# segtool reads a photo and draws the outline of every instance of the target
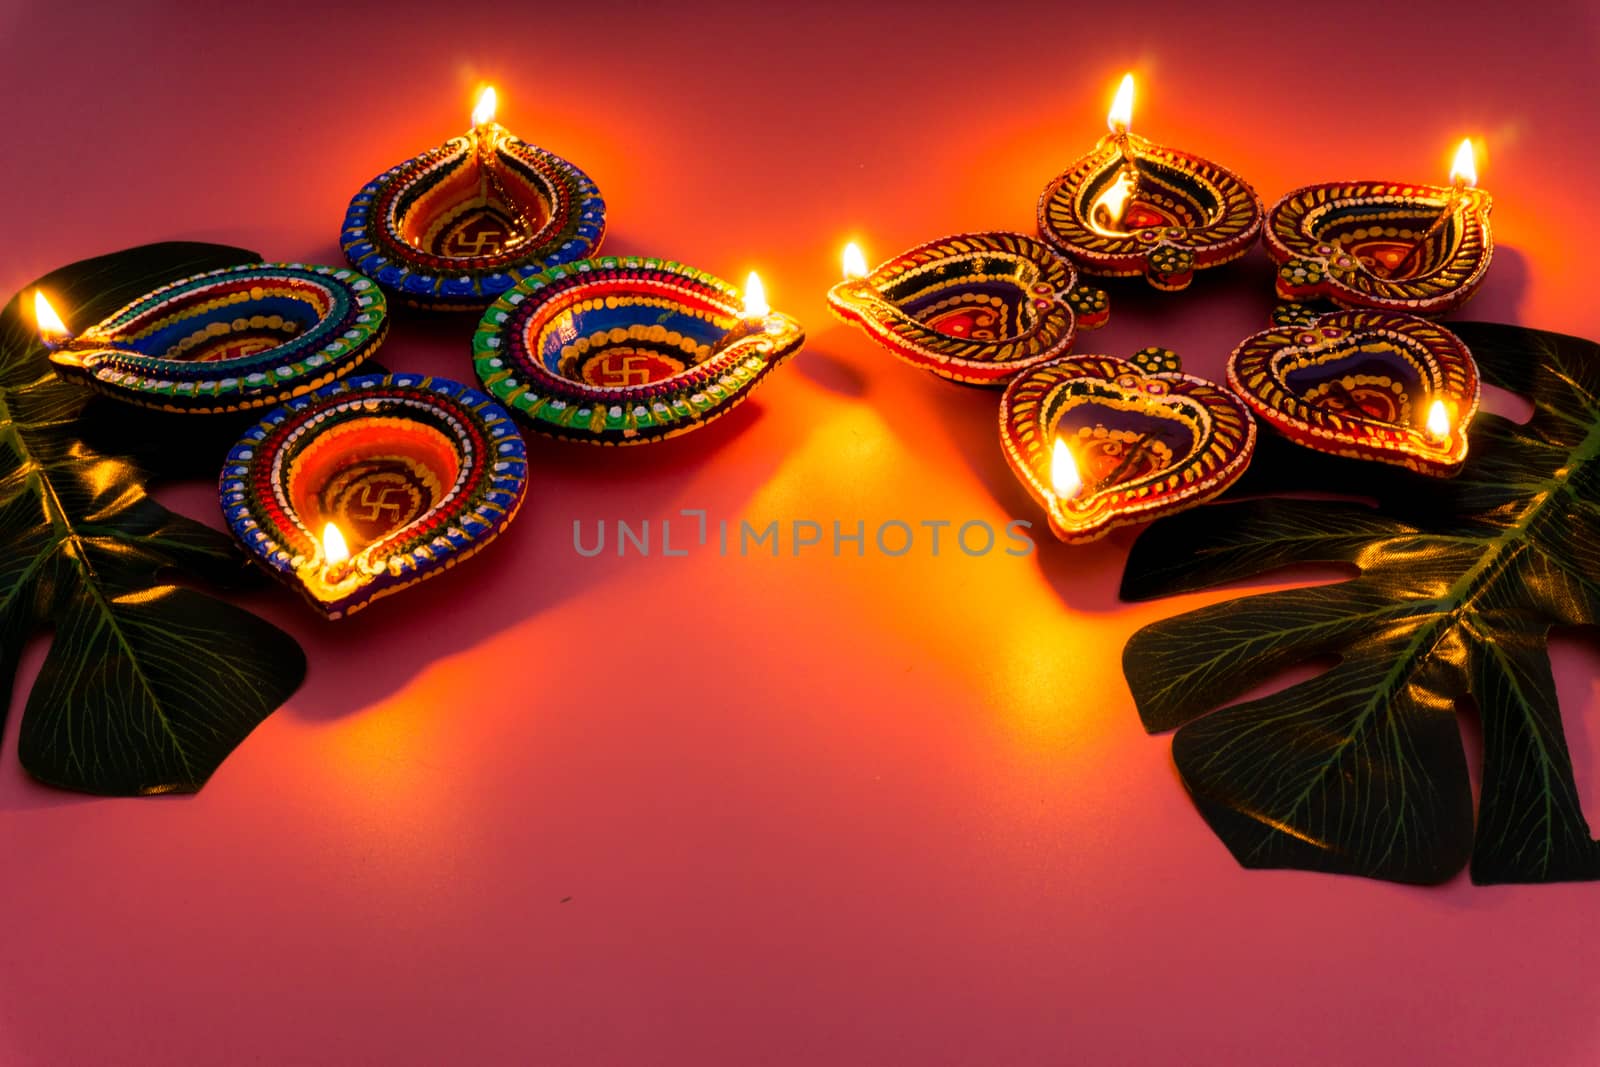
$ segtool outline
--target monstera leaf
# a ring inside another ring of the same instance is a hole
[[[1144,723],[1151,732],[1175,729],[1174,761],[1203,817],[1245,866],[1305,868],[1416,883],[1445,881],[1470,861],[1479,884],[1600,878],[1600,852],[1581,811],[1546,649],[1551,626],[1595,623],[1600,591],[1600,345],[1569,337],[1491,324],[1452,324],[1479,362],[1485,380],[1531,399],[1535,413],[1527,425],[1482,413],[1472,427],[1469,462],[1455,480],[1435,480],[1371,463],[1333,459],[1271,439],[1232,495],[1237,499],[1156,522],[1134,545],[1123,582],[1123,597],[1139,599],[1201,589],[1301,564],[1354,564],[1358,578],[1231,600],[1147,626],[1125,648],[1124,670]],[[1456,719],[1458,705],[1471,701],[1481,717],[1485,762],[1476,828],[1466,758]],[[1261,698],[1225,706],[1278,671],[1297,666],[1326,667],[1312,678]],[[1308,490],[1374,500],[1375,504],[1261,496]]]
[[[35,633],[52,632],[48,654],[25,704],[18,745],[23,767],[43,782],[85,792],[122,795],[197,790],[242,739],[297,688],[305,672],[304,656],[292,638],[245,611],[174,582],[239,583],[251,573],[228,537],[166,510],[148,495],[135,461],[87,446],[82,437],[105,420],[92,417],[89,394],[56,378],[34,331],[31,286],[0,311],[0,679],[10,693],[24,642]],[[160,244],[68,265],[37,282],[76,329],[94,323],[145,291],[188,274],[259,259],[247,250],[204,244]],[[128,450],[176,442],[192,451],[211,431],[174,415],[158,433],[149,420],[125,442]],[[205,466],[219,471],[223,453],[219,449]]]

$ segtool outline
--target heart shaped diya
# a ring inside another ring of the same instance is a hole
[[[476,372],[483,385],[529,425],[546,435],[605,445],[637,444],[672,437],[698,428],[736,407],[765,376],[800,349],[805,333],[794,319],[745,301],[737,289],[713,275],[671,261],[634,257],[604,257],[550,270],[525,281],[488,308],[473,339]]]
[[[1263,212],[1259,196],[1241,178],[1216,163],[1125,132],[1104,136],[1097,146],[1047,185],[1037,205],[1040,234],[1088,274],[1105,277],[1144,276],[1154,288],[1178,291],[1190,285],[1195,271],[1227,264],[1246,253],[1261,231]]]
[[[1001,385],[1024,369],[1069,352],[1079,330],[1103,326],[1108,316],[1108,298],[1102,290],[1080,287],[1073,267],[1037,240],[1018,234],[998,232],[956,235],[931,241],[901,254],[863,276],[846,278],[829,292],[829,305],[839,318],[858,325],[902,360],[951,380],[974,385]]]
[[[309,390],[355,368],[379,346],[387,331],[386,302],[371,280],[349,269],[297,264],[247,264],[183,278],[145,294],[82,333],[53,344],[50,358],[61,374],[129,403],[178,412],[217,412],[264,407]]]
[[[590,256],[602,241],[606,207],[593,181],[573,163],[517,138],[493,120],[493,93],[485,90],[472,130],[380,174],[353,196],[344,223],[340,242],[348,260],[408,304],[428,309],[481,309],[520,280],[547,268]]]
[[[1003,396],[1000,413],[1001,443],[1010,467],[1029,492],[1045,507],[1053,533],[1065,542],[1091,542],[1120,525],[1145,521],[1204,502],[1222,492],[1242,475],[1254,451],[1255,425],[1244,405],[1232,393],[1207,380],[1181,373],[1178,357],[1170,351],[1149,347],[1128,360],[1096,355],[1070,356],[1030,368],[1012,382]]]
[[[490,398],[459,383],[416,375],[367,375],[341,380],[273,411],[239,440],[227,457],[218,492],[230,530],[276,577],[300,591],[313,606],[331,619],[350,614],[372,601],[442,572],[483,547],[510,522],[525,497],[526,449],[507,412]]]
[[[1275,289],[1286,300],[1326,299],[1346,308],[1370,308],[1430,315],[1452,310],[1471,297],[1484,279],[1493,255],[1493,241],[1489,218],[1493,198],[1478,188],[1374,182],[1344,182],[1309,186],[1287,194],[1269,211],[1266,235],[1268,253],[1279,266]]]
[[[1233,353],[1228,364],[1228,382],[1255,414],[1294,442],[1329,453],[1397,464],[1427,475],[1449,476],[1457,472],[1467,456],[1467,428],[1479,405],[1479,374],[1469,350],[1450,331],[1419,317],[1364,310],[1328,313],[1309,321],[1284,314],[1273,328],[1247,338]]]

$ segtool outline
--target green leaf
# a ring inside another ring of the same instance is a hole
[[[1132,549],[1121,590],[1126,599],[1140,599],[1197,590],[1310,563],[1354,565],[1359,575],[1343,582],[1237,598],[1156,623],[1135,633],[1124,651],[1124,671],[1147,730],[1177,730],[1172,746],[1178,770],[1202,815],[1244,866],[1319,869],[1413,883],[1443,882],[1469,862],[1476,883],[1600,879],[1600,851],[1581,810],[1546,649],[1551,626],[1595,624],[1600,586],[1600,345],[1576,338],[1494,324],[1458,323],[1451,327],[1474,352],[1485,381],[1529,397],[1535,413],[1526,426],[1484,413],[1474,422],[1468,463],[1455,480],[1430,480],[1396,468],[1324,456],[1264,434],[1256,460],[1226,502],[1153,523]],[[1470,698],[1480,710],[1485,749],[1480,808],[1475,827],[1467,764],[1455,719],[1457,703]],[[1336,664],[1311,678],[1256,700],[1229,704],[1280,670],[1323,664]],[[1288,499],[1275,495],[1308,491],[1374,501]]]
[[[33,329],[32,291],[42,287],[72,328],[86,328],[146,291],[185,275],[260,259],[250,251],[218,245],[169,243],[141,247],[63,267],[23,290],[0,311],[0,683],[11,692],[22,646],[33,634],[54,629],[47,657],[25,705],[18,752],[27,771],[46,783],[86,792],[121,795],[197,790],[250,731],[298,687],[305,673],[304,655],[290,636],[239,608],[172,582],[241,583],[253,574],[228,536],[166,510],[148,495],[135,460],[84,443],[97,427],[140,427],[123,442],[129,451],[203,453],[218,424],[195,415],[127,421],[114,404],[57,378]],[[223,451],[200,457],[212,473],[220,468]]]

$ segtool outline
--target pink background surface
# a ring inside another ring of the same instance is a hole
[[[1099,135],[1110,88],[1126,66],[1141,73],[1139,131],[1224,161],[1272,199],[1300,183],[1343,178],[1441,179],[1460,135],[1480,135],[1501,253],[1470,315],[1600,337],[1593,291],[1599,18],[1595,4],[1299,6],[1165,2],[1120,9],[1097,27],[1085,10],[987,0],[977,4],[732,6],[372,5],[190,4],[95,14],[60,4],[0,6],[0,96],[7,104],[0,290],[9,293],[55,265],[136,243],[179,238],[243,244],[272,258],[338,262],[337,231],[347,197],[377,171],[464,128],[474,84],[494,80],[509,128],[582,164],[609,200],[611,252],[667,255],[736,279],[759,267],[774,303],[812,327],[809,348],[735,415],[694,436],[643,450],[599,450],[534,441],[531,501],[508,536],[462,570],[333,625],[276,591],[247,599],[309,649],[309,680],[194,796],[104,801],[34,785],[14,758],[18,711],[45,645],[29,648],[0,754],[1,1063],[203,1062],[876,1063],[1600,1061],[1600,887],[1414,888],[1311,874],[1242,871],[1194,812],[1172,770],[1168,739],[1143,735],[1119,668],[1119,649],[1135,627],[1222,594],[1125,607],[1114,596],[1131,533],[1075,550],[1048,542],[1032,557],[720,558],[576,558],[572,520],[668,518],[689,507],[735,522],[1042,519],[1005,469],[995,434],[996,397],[918,375],[829,318],[822,299],[847,236],[873,259],[962,228],[1030,229],[1038,189]],[[1087,346],[1116,354],[1164,343],[1213,376],[1236,340],[1264,325],[1271,272],[1261,253],[1176,297],[1116,289],[1112,324]],[[1591,640],[1564,637],[1555,653],[1570,739],[1589,812],[1600,812],[1600,654]],[[470,380],[467,321],[400,315],[382,362]],[[218,523],[209,486],[167,489],[173,506]]]

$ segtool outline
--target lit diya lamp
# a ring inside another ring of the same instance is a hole
[[[1275,327],[1249,337],[1233,352],[1228,365],[1228,383],[1258,417],[1296,443],[1335,455],[1375,460],[1400,465],[1424,474],[1447,477],[1459,471],[1468,451],[1467,430],[1480,402],[1479,372],[1469,351],[1450,331],[1423,318],[1384,311],[1346,310],[1313,317],[1278,315]]]
[[[1104,277],[1144,276],[1153,287],[1178,291],[1190,285],[1195,271],[1226,264],[1244,255],[1262,229],[1263,207],[1255,191],[1238,176],[1211,161],[1152,142],[1131,132],[1134,84],[1131,74],[1124,76],[1107,118],[1109,131],[1090,152],[1047,185],[1038,203],[1038,222],[1042,236],[1088,274]]]
[[[497,300],[486,312],[473,339],[475,369],[482,384],[534,430],[547,435],[604,445],[638,444],[687,433],[734,409],[769,373],[801,349],[805,333],[797,321],[770,308],[759,276],[750,273],[744,293],[709,273],[667,260],[635,257],[603,257],[549,270],[526,280]]]
[[[904,361],[953,381],[977,385],[1001,385],[1025,368],[1070,352],[1078,330],[1097,328],[1108,319],[1108,298],[1102,290],[1080,286],[1074,267],[1039,241],[1019,234],[999,232],[956,235],[922,244],[869,271],[860,248],[852,243],[846,247],[843,259],[844,280],[829,291],[829,306],[840,319],[861,326],[871,337]]]
[[[443,572],[483,547],[507,526],[523,501],[526,483],[526,449],[508,413],[490,398],[459,383],[417,375],[366,375],[343,379],[273,411],[242,437],[227,456],[218,492],[231,533],[269,570],[330,619],[345,616],[380,598]]]
[[[1492,259],[1491,196],[1477,187],[1474,148],[1470,139],[1460,142],[1447,186],[1383,182],[1349,182],[1312,185],[1287,194],[1269,212],[1266,234],[1267,251],[1278,265],[1277,294],[1288,300],[1327,299],[1343,307],[1381,309],[1431,315],[1451,310],[1469,299],[1483,281]]]
[[[1046,510],[1052,532],[1064,542],[1084,542],[1098,539],[1117,526],[1149,520],[1210,500],[1236,481],[1244,472],[1254,451],[1255,425],[1244,405],[1227,388],[1181,372],[1178,356],[1164,349],[1148,348],[1128,360],[1096,355],[1070,356],[1029,368],[1012,381],[1003,396],[1000,413],[1001,442],[1008,462],[1021,482]]]
[[[593,181],[570,162],[516,138],[494,120],[497,99],[492,87],[484,89],[472,114],[471,130],[396,166],[367,183],[351,200],[340,241],[347,259],[407,304],[433,309],[481,309],[525,277],[593,254],[605,228],[605,206]]]
[[[73,335],[42,293],[35,293],[35,310],[41,332],[59,374],[132,404],[180,412],[220,412],[269,406],[312,389],[354,369],[378,347],[387,332],[386,299],[371,280],[349,269],[309,265],[256,263],[225,268],[175,281],[140,297],[93,326]]]

